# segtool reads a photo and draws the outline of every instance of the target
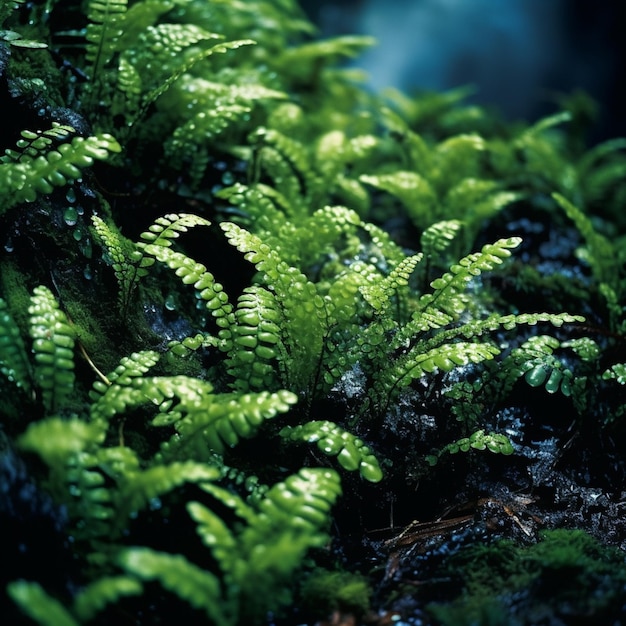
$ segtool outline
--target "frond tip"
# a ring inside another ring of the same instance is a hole
[[[289,426],[282,429],[280,435],[293,441],[301,441],[316,443],[320,451],[329,456],[335,456],[342,467],[349,471],[359,470],[360,474],[367,480],[376,483],[383,479],[383,474],[377,459],[363,441],[330,421],[312,421],[305,424],[293,427]]]

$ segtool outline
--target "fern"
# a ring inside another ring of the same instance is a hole
[[[92,165],[95,160],[107,160],[110,154],[121,151],[119,144],[108,133],[91,137],[74,137],[71,142],[58,145],[56,149],[50,150],[34,158],[23,152],[18,162],[11,161],[0,163],[0,214],[12,207],[23,202],[34,202],[39,194],[50,194],[55,187],[63,186],[81,176],[81,170]]]
[[[280,436],[293,441],[303,441],[317,444],[318,449],[327,455],[336,457],[338,462],[345,470],[352,471],[359,470],[360,474],[367,480],[371,482],[379,482],[383,476],[382,471],[376,458],[362,440],[329,421],[311,421],[295,427],[287,426],[280,431]]]
[[[272,294],[261,287],[248,287],[239,298],[235,314],[235,324],[232,329],[233,340],[226,363],[227,371],[233,378],[233,387],[241,392],[275,388],[277,383],[275,360],[282,351],[280,326],[282,315]]]
[[[447,445],[435,454],[426,456],[426,460],[430,466],[436,465],[441,457],[444,453],[454,454],[461,452],[467,452],[472,449],[477,450],[487,450],[493,453],[507,455],[513,454],[514,449],[510,441],[505,435],[497,433],[485,433],[483,429],[473,432],[469,437],[465,437],[458,440]]]
[[[57,600],[48,595],[38,583],[22,581],[17,581],[8,584],[7,592],[26,614],[42,626],[78,626],[79,622],[75,620],[69,611]]]
[[[118,564],[127,571],[145,581],[157,581],[167,590],[173,593],[194,607],[203,611],[212,623],[226,626],[234,622],[223,613],[220,604],[220,586],[219,579],[213,574],[204,570],[193,564],[181,555],[173,555],[162,553],[146,548],[128,548],[118,556]]]
[[[34,376],[35,382],[42,392],[42,399],[47,411],[55,412],[70,398],[74,388],[74,334],[65,315],[59,308],[54,296],[45,286],[35,288],[29,309],[33,352],[35,361]]]
[[[90,66],[89,74],[92,81],[95,85],[102,81],[101,72],[111,60],[118,49],[120,39],[124,30],[124,20],[127,8],[127,0],[90,0],[87,9],[87,16],[89,23],[87,27],[86,38],[88,43],[85,56]]]
[[[93,214],[92,221],[95,233],[106,251],[105,260],[108,256],[119,286],[118,303],[123,319],[126,318],[136,285],[138,280],[147,273],[140,254],[132,243],[127,240],[115,229],[98,216]]]
[[[18,327],[10,313],[6,302],[0,297],[0,372],[16,385],[28,391],[31,386],[31,377],[30,366],[27,358],[26,349]]]

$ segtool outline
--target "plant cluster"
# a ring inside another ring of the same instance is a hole
[[[368,94],[358,73],[339,63],[371,43],[367,38],[346,36],[320,42],[295,1],[91,0],[78,5],[62,0],[29,3],[0,1],[0,102],[22,113],[19,135],[1,131],[0,204],[3,249],[0,270],[0,374],[2,427],[26,471],[26,483],[50,497],[63,545],[71,544],[74,569],[60,588],[47,589],[34,572],[5,566],[6,604],[17,622],[26,615],[43,626],[106,623],[130,614],[137,623],[163,623],[181,609],[190,623],[257,624],[291,600],[293,573],[311,566],[307,556],[327,552],[333,511],[347,480],[351,491],[367,491],[386,477],[435,472],[449,453],[480,451],[513,455],[515,445],[492,418],[520,382],[568,397],[580,428],[600,414],[602,428],[620,429],[624,412],[626,275],[621,207],[625,195],[623,142],[611,141],[587,151],[572,152],[577,138],[563,129],[577,114],[575,107],[530,126],[503,124],[462,101],[466,93],[415,96]],[[404,419],[401,408],[433,397],[452,414],[435,438],[412,449],[382,444],[378,437]],[[532,264],[530,238],[571,229],[577,247],[550,269]],[[161,538],[170,524],[192,529],[192,539]]]

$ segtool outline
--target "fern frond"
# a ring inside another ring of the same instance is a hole
[[[626,363],[618,363],[613,365],[608,369],[603,372],[602,377],[604,380],[608,380],[612,379],[616,381],[619,385],[626,385]]]
[[[119,41],[123,33],[124,23],[127,7],[127,0],[90,0],[87,9],[87,17],[89,21],[86,33],[87,44],[86,53],[86,59],[89,64],[89,76],[93,82],[101,79],[101,71],[107,65],[119,48]]]
[[[109,260],[119,286],[118,301],[119,307],[125,319],[138,280],[148,274],[140,253],[132,243],[122,236],[120,232],[113,226],[108,224],[97,215],[92,215],[92,223],[96,236],[104,247],[105,251],[104,259]]]
[[[247,39],[227,42],[221,42],[209,48],[190,55],[169,74],[170,75],[158,85],[148,90],[142,98],[140,111],[129,120],[131,125],[144,114],[148,107],[167,91],[183,74],[189,71],[198,63],[214,54],[222,54],[231,50],[235,50],[243,46],[252,45],[256,43],[252,40]]]
[[[55,149],[33,158],[23,154],[19,162],[0,163],[0,214],[19,203],[35,201],[38,194],[50,194],[55,187],[63,186],[81,176],[81,170],[92,165],[95,160],[106,160],[110,153],[120,152],[121,148],[112,136],[107,134],[101,134],[91,137],[74,137],[71,142],[61,144]]]
[[[143,594],[143,585],[136,579],[126,576],[106,576],[96,580],[79,591],[75,597],[72,608],[74,613],[82,623],[87,622],[91,620],[108,605],[128,596],[137,596]]]
[[[201,483],[218,479],[221,475],[220,470],[203,463],[191,461],[159,464],[144,470],[126,475],[114,496],[114,500],[118,530],[122,530],[128,522],[129,516],[141,510],[153,499],[161,496],[179,486],[186,483]]]
[[[82,420],[74,418],[68,420],[54,417],[30,424],[26,431],[19,437],[18,444],[21,449],[36,453],[52,470],[61,470],[67,463],[71,457],[80,453],[101,441],[103,434],[99,428]]]
[[[436,219],[438,199],[437,194],[427,179],[416,172],[399,170],[388,174],[374,175],[361,175],[360,181],[387,192],[398,199],[407,211],[408,216],[418,225],[430,224]]]
[[[558,193],[553,193],[552,197],[574,223],[586,242],[589,253],[585,259],[590,263],[593,272],[599,282],[612,286],[618,277],[615,271],[615,251],[611,242],[605,237],[597,232],[591,220],[574,204]]]
[[[107,391],[111,385],[116,385],[127,386],[135,379],[143,376],[159,361],[159,354],[153,351],[141,351],[122,358],[116,369],[106,375],[107,383],[98,380],[94,382],[92,391],[89,394],[92,401],[97,402]]]
[[[212,623],[227,626],[234,624],[233,620],[228,618],[222,609],[222,601],[219,577],[193,564],[181,555],[174,555],[155,551],[148,548],[129,548],[122,551],[117,558],[117,562],[123,569],[145,581],[158,581],[164,588],[188,603],[195,608],[204,612]]]
[[[80,624],[60,602],[46,593],[39,583],[20,580],[9,583],[7,587],[7,593],[22,611],[41,626],[80,626]]]
[[[0,297],[0,373],[5,376],[18,387],[20,387],[28,391],[31,386],[31,374],[25,346],[18,327],[10,313],[6,302]]]
[[[393,268],[389,275],[378,281],[374,284],[361,287],[360,291],[365,299],[379,315],[384,315],[389,308],[392,298],[399,295],[399,289],[407,286],[411,275],[415,268],[423,258],[423,254],[421,253],[407,257]]]
[[[477,450],[487,450],[493,453],[507,455],[513,454],[514,449],[509,439],[505,435],[498,433],[485,433],[483,429],[473,432],[469,437],[465,437],[458,440],[447,445],[435,454],[427,456],[426,459],[429,465],[433,466],[437,464],[442,455],[446,453],[453,454],[460,452],[467,452],[472,449]]]
[[[463,226],[459,220],[447,220],[434,223],[423,232],[420,238],[420,243],[423,253],[426,258],[435,257],[439,255],[448,248]]]
[[[30,333],[33,340],[32,348],[35,360],[34,381],[41,390],[45,407],[51,413],[57,411],[72,394],[74,387],[74,332],[69,324],[66,316],[59,308],[56,300],[48,288],[41,286],[35,288],[29,308],[30,320]]]
[[[53,145],[66,141],[77,134],[73,127],[67,125],[63,125],[57,122],[53,122],[52,127],[48,129],[32,131],[23,129],[20,133],[22,138],[16,142],[17,150],[11,149],[6,149],[4,155],[0,157],[0,163],[19,162],[25,159],[33,159],[43,154],[51,149]]]
[[[214,318],[216,323],[222,330],[221,336],[227,341],[230,336],[229,328],[234,324],[233,307],[229,302],[228,297],[221,284],[216,281],[214,277],[203,264],[195,261],[183,253],[173,250],[163,243],[167,238],[162,240],[157,237],[157,243],[145,244],[138,244],[145,254],[152,256],[175,272],[185,285],[191,284],[195,288],[206,307]]]
[[[297,400],[297,395],[285,390],[274,393],[270,393],[265,391],[253,394],[221,394],[196,402],[192,405],[186,402],[186,398],[182,398],[178,410],[185,411],[186,415],[175,423],[177,435],[162,446],[162,458],[191,458],[206,459],[208,454],[216,452],[221,454],[229,447],[233,447],[243,438],[251,437],[263,422],[287,411]]]
[[[277,379],[276,365],[275,361],[281,350],[281,314],[273,294],[260,286],[253,286],[245,289],[239,298],[235,315],[236,324],[232,329],[232,343],[226,363],[227,371],[234,378],[233,389],[240,391],[254,391],[276,387]]]
[[[296,474],[289,476],[286,480],[271,487],[259,505],[259,520],[253,525],[249,525],[242,534],[242,541],[249,546],[258,545],[257,541],[262,541],[262,536],[267,536],[270,529],[288,529],[309,534],[325,529],[329,522],[329,512],[341,492],[340,479],[335,471],[316,468],[303,468]],[[316,544],[323,536],[310,535]]]
[[[183,376],[161,377],[138,376],[124,381],[120,384],[112,384],[104,392],[90,407],[91,417],[94,423],[106,424],[113,416],[124,413],[131,408],[151,404],[164,415],[160,420],[169,423],[181,418],[181,413],[176,411],[172,414],[168,414],[174,398],[181,398],[191,405],[195,402],[199,402],[202,396],[212,392],[212,386],[208,382]]]
[[[358,470],[363,478],[374,483],[382,480],[383,474],[376,458],[362,440],[332,422],[324,420],[325,421],[311,421],[301,425],[284,427],[279,434],[283,437],[292,441],[302,441],[316,444],[320,451],[329,456],[336,457],[340,465],[349,472]]]
[[[170,247],[174,241],[182,234],[186,233],[191,228],[198,226],[210,226],[211,222],[197,215],[191,214],[168,214],[156,219],[154,223],[149,227],[148,231],[141,233],[140,238],[143,244],[151,244],[166,247]]]

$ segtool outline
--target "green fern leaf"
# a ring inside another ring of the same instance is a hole
[[[281,350],[281,314],[272,293],[260,287],[247,287],[239,298],[235,316],[236,324],[232,329],[232,343],[226,364],[228,373],[235,378],[233,386],[236,391],[253,391],[275,387],[277,382],[275,361]]]
[[[389,174],[373,175],[361,175],[360,180],[365,183],[389,193],[398,199],[406,209],[409,216],[416,224],[430,224],[435,220],[437,212],[438,197],[428,180],[416,172],[412,171],[397,171]]]
[[[602,377],[605,380],[609,380],[611,379],[616,380],[617,383],[621,385],[626,385],[626,363],[618,363],[613,365],[608,369],[603,372]]]
[[[121,148],[112,136],[104,134],[90,137],[74,137],[71,142],[61,144],[55,149],[33,159],[24,155],[18,163],[10,162],[0,164],[0,214],[19,203],[35,201],[38,194],[50,194],[55,187],[63,186],[81,176],[81,170],[92,165],[95,160],[106,160],[110,153],[120,152]]]
[[[446,453],[453,454],[460,452],[466,452],[472,449],[479,450],[487,450],[493,453],[507,455],[513,454],[514,449],[509,439],[504,435],[497,433],[487,433],[483,430],[479,430],[466,437],[462,438],[452,443],[448,444],[441,450],[435,454],[427,456],[426,459],[429,465],[433,466],[437,464],[441,456]]]
[[[283,437],[292,441],[303,441],[313,443],[317,443],[317,447],[325,454],[336,457],[339,463],[345,470],[352,471],[359,470],[360,474],[367,480],[371,482],[378,482],[383,479],[383,474],[376,458],[362,440],[351,434],[332,422],[326,421],[313,421],[297,426],[286,426],[278,433]]]
[[[79,626],[79,623],[59,601],[47,594],[39,583],[20,580],[7,584],[7,593],[22,611],[41,626]]]
[[[26,349],[17,325],[13,319],[4,300],[0,297],[0,372],[16,385],[28,391],[31,386],[31,382],[30,367],[27,358]]]
[[[215,575],[196,566],[180,555],[174,555],[155,551],[148,548],[129,548],[122,551],[117,559],[118,563],[123,569],[145,581],[158,581],[164,588],[188,603],[193,607],[204,612],[213,623],[227,626],[234,623],[224,612],[219,579]]]
[[[142,377],[159,361],[159,354],[153,351],[141,351],[122,358],[116,369],[106,375],[107,382],[99,381],[95,381],[90,396],[93,402],[97,402],[107,391],[112,385],[128,386],[134,379]]]
[[[86,53],[86,59],[89,64],[89,74],[92,81],[101,80],[101,71],[112,58],[114,53],[118,51],[119,41],[123,33],[124,23],[127,7],[127,0],[90,0],[87,9],[87,15],[89,22],[86,33],[87,44]]]
[[[446,250],[462,228],[462,223],[458,220],[448,220],[434,223],[423,232],[420,238],[420,242],[423,253],[425,257],[434,257]]]
[[[269,528],[280,529],[291,529],[309,534],[324,529],[330,521],[329,512],[341,493],[340,481],[336,472],[318,468],[303,468],[296,474],[289,476],[286,480],[271,487],[259,505],[259,518],[256,524],[248,526],[242,534],[241,540],[250,546],[253,538],[261,540],[263,536],[268,534]],[[323,537],[310,534],[315,543]]]
[[[98,579],[79,591],[74,600],[73,605],[73,611],[76,615],[83,623],[91,620],[108,605],[128,596],[137,596],[143,594],[143,587],[141,583],[135,579],[127,576],[107,576]]]
[[[408,285],[409,279],[416,266],[420,263],[423,258],[423,254],[419,253],[405,258],[391,271],[389,275],[372,285],[367,285],[360,288],[361,293],[365,299],[379,315],[384,314],[388,309],[394,295],[397,295],[400,289]]]
[[[52,413],[58,410],[74,391],[74,333],[64,313],[60,309],[51,291],[42,285],[34,289],[29,308],[30,318],[30,333],[33,340],[32,348],[35,361],[34,379],[42,394],[42,399],[47,410]]]
[[[126,476],[115,496],[116,521],[121,531],[127,522],[130,515],[137,512],[146,506],[151,500],[164,494],[185,483],[200,483],[218,479],[221,475],[219,469],[204,464],[188,461],[155,466]]]
[[[18,444],[21,449],[36,453],[49,467],[58,469],[63,468],[71,457],[100,442],[102,438],[102,434],[99,428],[82,420],[75,418],[68,420],[54,417],[30,424],[26,431],[18,439]]]
[[[178,435],[162,448],[165,457],[188,455],[192,449],[199,459],[206,458],[208,451],[223,453],[227,447],[233,447],[243,438],[251,437],[263,422],[287,411],[297,400],[297,395],[287,391],[280,391],[275,393],[261,392],[254,394],[221,394],[195,406],[187,406],[182,398],[182,409],[188,411],[186,416],[174,424]]]
[[[148,273],[141,261],[141,255],[130,241],[126,240],[116,228],[109,225],[97,215],[92,215],[92,222],[96,236],[100,240],[106,251],[105,259],[109,259],[119,286],[118,304],[125,319],[136,286],[139,279]]]
[[[610,286],[614,286],[618,275],[615,271],[615,249],[609,240],[596,231],[591,220],[577,207],[563,196],[555,192],[552,197],[574,223],[586,242],[589,253],[586,258],[590,264],[594,274],[600,283],[604,283]]]
[[[214,318],[216,323],[224,331],[220,334],[226,342],[230,335],[228,329],[234,324],[233,306],[228,302],[228,297],[220,283],[216,282],[214,277],[204,265],[193,260],[184,254],[173,250],[162,243],[162,240],[157,243],[147,244],[141,244],[141,248],[145,254],[152,256],[172,269],[184,284],[192,284]]]

